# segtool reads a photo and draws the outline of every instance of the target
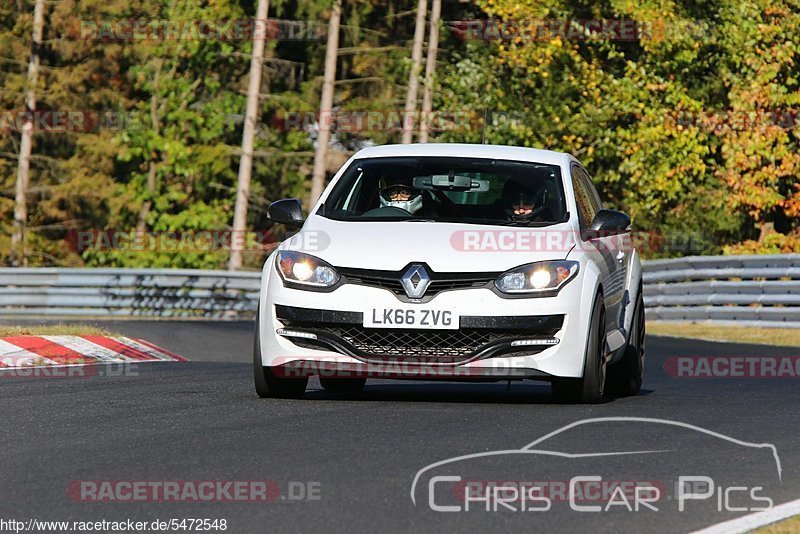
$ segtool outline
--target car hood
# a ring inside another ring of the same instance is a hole
[[[309,253],[322,259],[334,266],[383,270],[399,270],[413,262],[425,263],[435,272],[500,272],[529,262],[565,259],[574,242],[574,230],[570,224],[563,223],[541,228],[525,228],[453,223],[400,221],[396,222],[344,222],[313,216],[308,219],[299,233],[283,243],[280,248]]]

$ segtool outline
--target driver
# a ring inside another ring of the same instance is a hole
[[[403,180],[399,179],[395,179],[387,182],[391,184],[381,188],[379,195],[380,207],[393,207],[401,209],[413,214],[419,211],[423,206],[423,201],[422,192],[418,189],[414,188]]]
[[[504,207],[507,216],[510,221],[521,222],[540,222],[544,220],[544,212],[546,208],[545,199],[545,187],[540,187],[537,191],[532,191],[529,185],[513,178],[504,183],[503,195]]]

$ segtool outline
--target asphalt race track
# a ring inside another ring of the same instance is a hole
[[[800,391],[797,378],[676,378],[665,371],[666,359],[676,356],[798,356],[798,349],[712,343],[649,336],[645,393],[636,398],[615,399],[598,406],[553,404],[547,383],[480,384],[370,381],[362,393],[348,397],[323,391],[314,378],[304,401],[260,400],[253,391],[251,372],[252,325],[248,323],[156,322],[122,321],[104,326],[150,341],[190,359],[189,363],[139,364],[133,373],[85,378],[0,378],[0,402],[4,427],[0,440],[0,518],[73,521],[132,520],[145,521],[195,518],[226,519],[228,532],[311,531],[349,532],[367,530],[441,532],[457,528],[471,531],[634,532],[686,532],[744,514],[727,510],[723,488],[764,486],[760,492],[779,504],[800,498]],[[459,507],[453,483],[435,482],[433,474],[472,480],[569,481],[575,476],[598,475],[609,481],[665,481],[658,512],[644,507],[637,512],[618,506],[599,512],[577,511],[556,498],[547,511],[519,511],[520,501],[487,512],[488,501],[459,512],[432,511],[428,501]],[[78,481],[272,481],[281,493],[269,502],[85,502],[72,491]],[[537,448],[570,453],[575,457],[507,453],[451,463],[421,473],[411,498],[416,474],[430,464],[458,456],[501,450],[516,450],[568,424],[591,418],[612,417],[658,418],[690,424],[743,442],[774,445],[780,460],[780,473],[771,453],[683,427],[652,422],[610,421],[579,425],[542,442]],[[713,498],[686,502],[686,509],[679,512],[673,489],[666,482],[675,476],[708,476],[717,484]],[[586,453],[627,451],[626,455],[579,456]]]

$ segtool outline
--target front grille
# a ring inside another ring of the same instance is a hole
[[[327,337],[342,341],[354,349],[354,353],[368,361],[391,362],[413,361],[418,362],[457,363],[470,359],[494,343],[521,338],[540,337],[551,337],[557,332],[558,328],[543,329],[535,332],[528,330],[502,330],[471,328],[464,328],[457,330],[410,330],[365,328],[359,325],[306,325],[291,323],[286,328],[299,328],[316,333],[323,339]],[[293,343],[309,348],[319,348],[318,341],[311,341],[300,338],[292,338]],[[531,355],[548,347],[532,347],[526,352]]]
[[[424,300],[431,298],[440,292],[448,290],[487,287],[496,279],[499,273],[436,273],[428,269],[432,280],[425,293]],[[401,278],[406,269],[399,271],[383,271],[349,268],[336,268],[345,283],[349,283],[381,288],[391,291],[397,296],[405,298],[406,294],[401,283]]]
[[[362,352],[368,357],[382,360],[416,358],[440,361],[465,359],[478,349],[494,340],[495,336],[488,330],[471,329],[455,330],[431,330],[425,331],[415,330],[369,329],[358,326],[349,326],[342,328],[333,328],[331,333],[339,336]]]

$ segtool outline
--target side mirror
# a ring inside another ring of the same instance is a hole
[[[604,209],[599,211],[592,222],[589,230],[584,232],[587,239],[616,235],[630,231],[631,221],[629,216],[622,212]]]
[[[283,199],[272,202],[268,209],[268,217],[270,221],[295,227],[302,226],[303,222],[301,207],[301,201],[296,198],[291,198],[287,199]]]

